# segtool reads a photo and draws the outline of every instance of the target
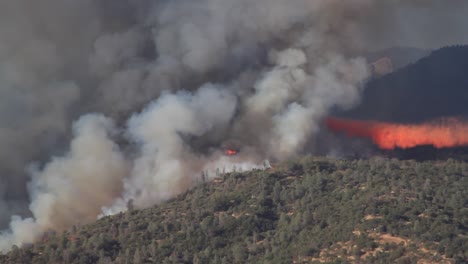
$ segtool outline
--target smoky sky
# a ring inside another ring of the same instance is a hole
[[[0,2],[0,226],[7,229],[0,239],[0,250],[6,250],[12,245],[32,241],[47,229],[64,229],[74,224],[92,221],[99,215],[123,210],[130,199],[141,208],[160,202],[192,186],[201,171],[235,163],[246,168],[255,167],[266,159],[283,160],[303,152],[304,146],[315,147],[314,140],[319,133],[321,120],[332,109],[349,109],[357,105],[369,76],[368,64],[362,56],[369,52],[397,45],[433,48],[449,44],[466,43],[467,1],[298,0],[293,2],[284,0],[191,0],[140,1],[122,0],[43,0],[19,0]],[[227,161],[217,149],[227,142],[240,147],[242,155]]]

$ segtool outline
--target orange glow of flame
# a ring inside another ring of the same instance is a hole
[[[231,156],[235,155],[239,152],[238,151],[231,149],[227,149],[225,152],[226,155]]]
[[[329,129],[335,132],[343,132],[350,137],[360,137],[369,138],[382,149],[389,150],[397,148],[405,149],[425,145],[431,145],[437,148],[441,148],[463,146],[468,146],[468,123],[457,119],[448,119],[444,122],[431,122],[427,123],[410,125],[370,121],[349,120],[336,118],[326,118],[326,124]]]

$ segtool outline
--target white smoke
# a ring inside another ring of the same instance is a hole
[[[464,27],[453,27],[455,19],[446,20],[447,14],[437,14],[441,2],[437,0],[426,1],[330,0],[196,0],[192,1],[64,0],[17,0],[0,2],[0,182],[0,226],[11,217],[10,228],[0,235],[0,251],[6,251],[14,244],[19,245],[33,241],[49,229],[63,230],[75,224],[93,221],[101,213],[107,214],[125,210],[129,201],[139,208],[147,207],[176,195],[199,181],[202,173],[237,167],[241,169],[261,168],[265,159],[281,160],[303,152],[305,146],[313,145],[321,120],[332,108],[348,108],[358,103],[363,84],[369,74],[366,61],[356,56],[369,49],[393,44],[400,35],[408,42],[440,43],[430,32],[412,36],[411,32],[427,19],[441,24],[436,28],[451,27],[450,38],[465,37]],[[235,157],[225,157],[219,147],[232,142],[241,152]],[[449,6],[458,10],[467,9],[468,3],[454,0]],[[418,26],[409,22],[401,27],[401,21],[411,21],[411,14],[417,14]],[[72,119],[78,119],[73,128],[73,139],[67,144]],[[25,168],[34,160],[40,165],[26,173]],[[466,24],[465,16],[457,15],[457,24]],[[98,112],[103,114],[85,115],[90,112]]]
[[[171,197],[189,187],[193,182],[193,176],[199,176],[200,166],[199,157],[189,147],[183,138],[194,136],[199,137],[210,131],[227,125],[233,116],[236,105],[236,97],[219,87],[212,85],[204,85],[193,96],[183,92],[176,95],[164,95],[140,114],[132,117],[127,124],[130,135],[140,148],[140,155],[135,161],[132,173],[125,183],[125,194],[126,198],[134,199],[135,205],[139,207],[147,207],[157,202]]]
[[[0,245],[2,251],[9,249],[12,244],[30,243],[42,232],[52,229],[61,229],[69,227],[74,224],[84,223],[94,220],[99,213],[103,205],[109,205],[119,196],[123,189],[122,180],[128,173],[128,165],[116,144],[109,138],[115,129],[112,121],[100,115],[85,115],[76,122],[73,129],[75,138],[71,141],[70,150],[64,157],[55,157],[41,170],[32,168],[32,180],[29,185],[32,202],[30,208],[34,218],[22,219],[16,216],[11,220],[11,231],[3,234]]]

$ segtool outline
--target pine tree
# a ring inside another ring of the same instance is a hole
[[[135,251],[133,259],[133,263],[136,264],[141,264],[142,262],[142,260],[139,248],[138,247]]]

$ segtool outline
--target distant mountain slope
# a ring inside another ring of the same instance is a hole
[[[369,61],[373,62],[385,57],[389,58],[391,61],[394,69],[397,70],[408,65],[416,62],[420,59],[429,55],[430,55],[431,51],[429,50],[422,49],[410,47],[391,47],[393,48],[388,48],[380,51],[369,53],[366,57]]]
[[[385,121],[408,122],[418,122],[439,117],[452,116],[468,116],[468,46],[455,46],[444,48],[434,51],[431,55],[392,73],[369,82],[364,92],[361,104],[356,108],[341,114],[346,117],[366,119],[375,119]]]
[[[418,163],[413,161],[404,161],[377,159],[353,161],[306,157],[301,160],[278,165],[273,169],[223,175],[212,182],[203,184],[162,205],[144,210],[135,210],[102,219],[93,224],[76,228],[59,235],[50,234],[40,242],[24,248],[14,248],[8,255],[0,256],[0,263],[217,263],[442,263],[463,263],[468,257],[468,164],[455,161]]]

